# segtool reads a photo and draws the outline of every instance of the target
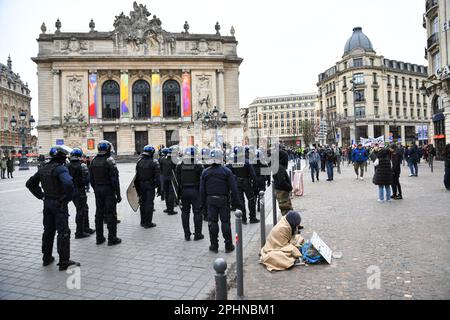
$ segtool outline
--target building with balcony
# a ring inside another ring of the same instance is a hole
[[[39,146],[45,150],[58,143],[63,143],[72,147],[80,147],[88,154],[95,153],[98,141],[105,139],[112,142],[118,155],[129,156],[141,152],[143,147],[148,144],[156,145],[193,144],[200,146],[214,139],[215,130],[201,130],[201,122],[195,120],[198,111],[204,114],[212,112],[216,106],[221,114],[226,113],[228,121],[220,133],[225,140],[243,140],[239,104],[239,66],[243,60],[237,56],[237,43],[233,26],[228,36],[222,35],[219,23],[212,24],[213,34],[190,34],[189,23],[185,22],[182,32],[169,32],[163,29],[161,20],[149,12],[146,7],[135,2],[134,9],[129,15],[121,14],[115,18],[113,31],[103,32],[95,30],[94,20],[89,23],[90,31],[83,33],[63,32],[61,21],[55,22],[56,32],[49,34],[44,23],[38,39],[39,53],[32,60],[37,64],[39,95]]]
[[[30,115],[31,101],[30,91],[28,87],[28,84],[23,82],[19,74],[13,72],[12,63],[12,59],[9,57],[6,65],[0,63],[0,157],[3,154],[17,154],[22,149],[20,135],[18,131],[15,131],[10,123],[13,117],[18,120],[22,109],[28,115]],[[31,135],[27,133],[25,142],[28,149],[31,145]]]
[[[427,0],[425,3],[425,12],[423,20],[423,25],[427,30],[427,46],[425,50],[429,65],[429,74],[423,90],[430,98],[431,106],[431,126],[430,130],[431,136],[431,140],[436,147],[438,158],[440,158],[446,144],[450,143],[450,98],[449,94],[450,78],[450,61],[449,57],[450,51],[450,43],[448,37],[448,33],[450,29],[450,0]]]
[[[428,99],[420,90],[427,76],[427,70],[425,66],[388,59],[376,54],[371,41],[362,31],[361,27],[356,27],[346,43],[342,60],[324,72],[319,75],[318,88],[318,101],[321,119],[327,121],[327,137],[328,143],[338,142],[340,146],[352,144],[362,138],[385,136],[385,140],[410,144],[419,138],[421,143],[427,143],[426,137],[421,134],[417,136],[417,131],[424,132],[423,126],[428,127],[431,114]]]
[[[246,113],[248,138],[248,143],[262,145],[259,141],[266,141],[270,138],[278,137],[281,143],[291,146],[307,146],[316,142],[319,123],[319,115],[317,107],[317,93],[308,93],[306,94],[295,94],[279,96],[265,97],[256,98],[249,106]]]

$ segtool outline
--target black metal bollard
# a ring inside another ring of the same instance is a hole
[[[213,266],[216,272],[215,279],[215,286],[216,292],[215,296],[216,300],[227,300],[227,275],[226,273],[227,265],[226,261],[222,258],[217,258],[219,259],[216,259]]]
[[[243,249],[242,226],[242,219],[243,213],[239,210],[235,211],[236,223],[236,269],[237,291],[237,295],[238,299],[242,299],[244,296],[244,285],[243,280],[244,282],[243,269]]]
[[[260,215],[260,219],[261,225],[260,229],[261,233],[261,246],[262,248],[265,244],[266,240],[265,220],[266,215],[265,212],[265,195],[264,191],[262,191],[259,193],[260,201],[260,209],[261,207]]]
[[[274,227],[277,223],[277,210],[276,195],[274,186],[274,182],[272,182],[272,203],[273,221],[273,222]]]

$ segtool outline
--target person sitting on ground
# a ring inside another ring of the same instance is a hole
[[[275,227],[271,231],[266,241],[265,245],[261,250],[261,263],[264,264],[268,271],[280,271],[288,269],[294,265],[296,260],[301,256],[299,248],[303,244],[304,240],[298,232],[300,227],[301,219],[300,213],[295,211],[290,211],[287,215],[282,217]]]

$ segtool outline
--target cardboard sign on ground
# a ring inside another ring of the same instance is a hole
[[[323,241],[317,234],[318,233],[314,232],[312,237],[310,240],[311,243],[314,247],[326,261],[330,264],[331,264],[332,255],[332,251]]]

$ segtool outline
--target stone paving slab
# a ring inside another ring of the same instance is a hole
[[[207,299],[214,288],[214,276],[213,263],[217,257],[224,257],[230,265],[235,261],[235,253],[225,254],[223,240],[220,240],[219,255],[209,252],[209,236],[207,223],[202,224],[205,240],[185,242],[180,214],[171,217],[161,211],[165,208],[159,197],[156,201],[156,210],[153,221],[159,226],[146,230],[139,226],[139,215],[132,212],[128,205],[124,194],[134,174],[134,164],[118,164],[123,202],[118,205],[118,215],[122,222],[118,226],[118,235],[124,242],[116,247],[96,246],[94,237],[78,240],[74,239],[75,221],[75,207],[70,205],[70,227],[72,231],[71,248],[71,258],[81,263],[81,289],[67,289],[67,282],[71,274],[59,272],[56,265],[42,268],[41,261],[42,213],[42,202],[34,198],[25,187],[26,180],[35,172],[35,168],[28,172],[16,172],[15,179],[0,181],[0,263],[0,299],[165,299]],[[253,235],[259,235],[259,225],[244,225],[244,247],[248,244]],[[94,193],[89,193],[88,200],[90,211],[90,224],[94,226],[95,206]],[[232,229],[234,234],[235,222],[232,216]],[[56,241],[53,255],[57,258]]]
[[[395,300],[426,299],[450,299],[450,208],[450,194],[443,186],[443,164],[437,162],[433,175],[426,164],[422,163],[419,167],[419,178],[408,178],[407,167],[402,167],[401,183],[405,200],[381,204],[377,202],[378,188],[372,184],[373,168],[369,167],[364,181],[357,181],[352,167],[343,166],[342,175],[335,174],[335,182],[326,182],[326,173],[321,173],[319,183],[311,183],[309,172],[305,172],[305,196],[293,200],[294,207],[302,213],[302,223],[305,227],[303,234],[304,238],[309,239],[315,230],[333,251],[342,252],[343,258],[333,260],[331,265],[326,264],[305,266],[298,266],[283,272],[269,272],[259,262],[260,239],[257,235],[253,237],[246,253],[247,258],[244,265],[244,285],[245,299],[287,299],[291,300],[306,299],[391,299]],[[380,271],[380,289],[368,290],[368,278],[374,274],[370,267]],[[236,289],[230,289],[229,299],[236,299]]]

